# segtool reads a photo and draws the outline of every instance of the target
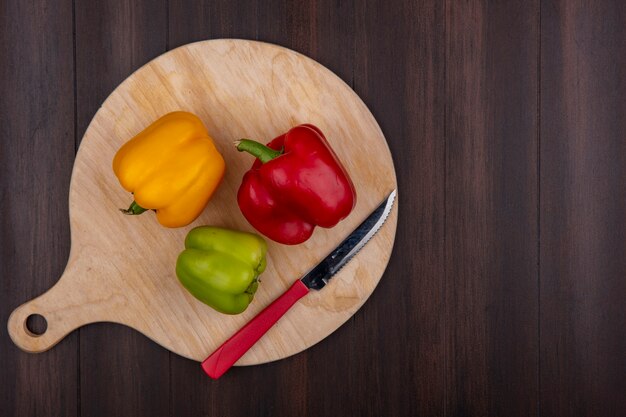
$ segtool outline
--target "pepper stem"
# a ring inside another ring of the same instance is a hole
[[[283,153],[283,150],[275,150],[267,146],[255,141],[248,139],[242,139],[234,142],[238,151],[243,152],[247,152],[259,159],[263,164],[279,156]]]
[[[137,215],[141,214],[147,210],[147,209],[144,208],[140,206],[134,201],[133,201],[128,209],[120,209],[121,212],[127,215]]]

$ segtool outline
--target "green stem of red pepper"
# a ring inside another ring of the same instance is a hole
[[[248,139],[242,139],[235,142],[236,147],[238,151],[243,152],[247,152],[259,159],[263,164],[279,156],[283,153],[283,150],[275,150],[267,146],[255,141]]]

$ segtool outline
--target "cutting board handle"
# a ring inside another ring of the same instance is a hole
[[[7,326],[9,334],[14,343],[22,350],[33,353],[46,351],[61,341],[64,337],[75,329],[89,323],[103,320],[94,317],[93,311],[94,305],[85,300],[86,295],[68,278],[77,272],[66,269],[63,275],[55,285],[44,294],[23,304],[14,310],[9,318]],[[46,330],[40,334],[36,334],[30,331],[27,326],[27,321],[30,315],[41,315],[46,320],[47,326]]]

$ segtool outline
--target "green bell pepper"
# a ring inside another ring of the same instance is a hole
[[[220,312],[228,314],[238,314],[244,311],[252,300],[258,286],[258,276],[265,270],[267,246],[266,242],[258,235],[210,226],[201,226],[193,229],[189,232],[185,240],[185,250],[179,255],[176,265],[176,273],[183,286],[196,298]]]

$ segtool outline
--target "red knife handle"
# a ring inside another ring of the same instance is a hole
[[[289,289],[256,316],[222,345],[206,359],[202,363],[202,367],[207,374],[212,378],[217,379],[222,375],[240,358],[293,306],[293,304],[308,293],[309,289],[298,279]]]

